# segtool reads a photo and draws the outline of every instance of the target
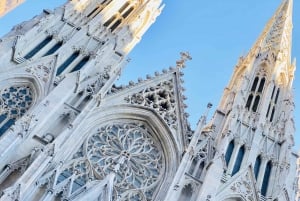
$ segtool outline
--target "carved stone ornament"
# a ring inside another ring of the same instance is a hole
[[[250,176],[249,174],[251,173],[247,172],[244,176],[239,177],[237,181],[232,184],[230,188],[234,193],[242,195],[248,201],[253,201],[255,200],[255,196],[253,190]]]
[[[154,193],[156,189],[160,184],[164,173],[164,155],[160,144],[149,129],[142,122],[133,122],[129,123],[121,122],[103,126],[93,131],[90,135],[74,155],[72,160],[66,165],[59,169],[54,171],[40,181],[41,186],[48,183],[48,188],[53,188],[56,195],[61,194],[67,199],[71,198],[85,188],[86,184],[94,180],[100,181],[104,179],[113,172],[115,174],[113,200],[124,201],[130,200],[134,201],[147,200],[153,200]],[[59,176],[53,176],[54,173]]]
[[[50,77],[51,67],[46,67],[48,66],[53,66],[52,65],[51,63],[47,64],[47,66],[46,66],[44,65],[39,65],[28,68],[25,70],[40,79],[45,83],[47,83]]]
[[[0,90],[0,135],[4,133],[10,126],[14,124],[15,121],[24,115],[31,106],[33,101],[33,97],[32,90],[29,86],[21,85],[17,86],[13,86],[5,88]]]
[[[160,114],[165,121],[169,126],[173,126],[173,128],[177,128],[177,120],[175,98],[173,86],[173,81],[171,80],[167,80],[169,81],[164,81],[155,86],[146,88],[138,93],[136,93],[132,95],[125,98],[125,99],[128,103],[146,106],[152,108]]]

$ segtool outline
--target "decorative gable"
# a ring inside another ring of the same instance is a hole
[[[186,53],[181,53],[181,59],[176,62],[176,68],[170,67],[169,70],[163,70],[161,74],[156,72],[154,78],[148,75],[146,80],[139,79],[139,83],[129,82],[129,86],[123,87],[116,87],[114,84],[112,87],[103,99],[102,103],[102,107],[124,104],[125,103],[144,107],[153,111],[159,115],[169,127],[178,140],[179,144],[184,148],[188,143],[192,132],[189,126],[188,119],[188,114],[183,110],[187,107],[184,102],[186,98],[183,94],[184,88],[180,85],[184,82],[181,78],[183,75],[181,68],[185,67],[185,61],[192,58]]]
[[[222,186],[217,195],[217,199],[215,200],[222,200],[230,198],[234,198],[239,197],[244,199],[242,200],[251,201],[259,201],[259,197],[257,193],[255,185],[255,181],[252,168],[250,165],[249,167],[238,173]]]
[[[166,80],[160,82],[154,86],[147,87],[139,92],[137,93],[132,94],[124,98],[124,99],[127,103],[141,105],[154,109],[165,121],[168,125],[175,129],[177,129],[177,122],[178,118],[176,112],[176,101],[174,89],[174,81],[173,77],[172,79]]]

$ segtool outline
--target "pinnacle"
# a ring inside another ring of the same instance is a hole
[[[185,68],[186,65],[185,64],[187,60],[191,60],[192,58],[189,53],[190,52],[180,52],[181,57],[180,59],[176,61],[176,67],[179,68]]]
[[[283,0],[281,5],[276,12],[267,25],[262,35],[259,40],[260,40],[260,44],[254,49],[258,48],[260,51],[260,53],[270,52],[274,53],[276,59],[282,60],[290,62],[291,48],[292,21],[292,8],[293,0]]]

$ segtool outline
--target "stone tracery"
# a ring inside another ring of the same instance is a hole
[[[47,183],[49,188],[54,189],[56,195],[62,195],[63,198],[70,198],[76,196],[77,193],[81,191],[88,182],[95,180],[101,181],[111,174],[115,174],[114,189],[114,200],[130,200],[134,201],[143,200],[152,200],[156,189],[162,181],[162,176],[164,173],[164,155],[160,145],[151,132],[142,122],[129,122],[131,123],[120,122],[106,125],[94,130],[78,150],[73,156],[72,160],[57,172],[57,179],[49,183],[50,179],[48,175],[52,175],[51,173],[46,174],[44,179],[40,180],[42,185]]]
[[[177,128],[177,120],[176,111],[175,96],[173,87],[173,80],[169,80],[160,83],[154,87],[151,87],[147,88],[140,92],[127,97],[125,99],[128,103],[142,105],[153,108],[155,110],[161,115],[168,125],[175,127],[173,128]]]
[[[120,124],[108,125],[97,130],[97,132],[90,137],[87,142],[87,156],[90,160],[93,167],[98,174],[102,177],[111,173],[112,172],[116,172],[116,188],[118,194],[122,194],[128,190],[136,190],[141,191],[137,194],[134,193],[133,197],[152,197],[151,193],[151,189],[157,186],[162,169],[163,156],[161,150],[154,141],[146,127],[142,124],[130,123],[126,124],[122,123]],[[150,190],[146,195],[144,190]],[[134,192],[126,193],[128,195]],[[137,195],[141,193],[145,195]]]
[[[32,90],[29,86],[23,85],[19,85],[21,86],[13,86],[5,88],[1,90],[0,91],[0,135],[1,135],[18,119],[23,116],[30,107],[32,105],[33,99],[33,95]]]

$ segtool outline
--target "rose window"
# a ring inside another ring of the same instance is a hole
[[[151,199],[156,188],[160,183],[164,169],[163,170],[164,157],[160,144],[143,124],[131,123],[126,124],[120,123],[99,128],[96,133],[90,136],[87,141],[87,155],[95,172],[102,178],[112,172],[116,173],[115,182],[115,192],[114,199],[127,200],[151,200]]]
[[[14,124],[16,120],[23,116],[30,107],[32,104],[33,99],[32,95],[32,91],[30,87],[28,86],[14,86],[0,90],[0,135],[2,135],[10,126]]]

